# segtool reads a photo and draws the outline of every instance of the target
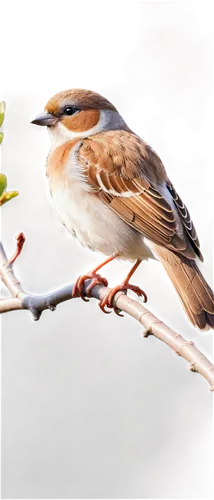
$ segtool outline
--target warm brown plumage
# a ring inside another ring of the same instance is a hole
[[[214,301],[213,292],[201,274],[195,261],[196,255],[203,260],[197,235],[189,213],[167,176],[161,160],[152,149],[135,135],[126,131],[109,131],[95,135],[91,138],[85,139],[79,151],[79,160],[82,165],[87,165],[88,182],[98,189],[98,196],[127,223],[155,243],[154,250],[169,276],[181,300],[183,306],[192,324],[201,329],[214,328]],[[183,226],[183,234],[179,235],[173,209],[158,189],[158,184],[165,182],[178,211],[178,215]],[[134,195],[127,197],[123,195],[129,192]]]
[[[77,89],[68,90],[62,91],[53,96],[48,102],[45,107],[45,110],[48,110],[49,113],[58,114],[60,108],[64,103],[67,104],[73,103],[82,109],[106,109],[110,110],[117,111],[113,104],[105,98],[99,94],[89,90]]]
[[[94,136],[85,140],[79,150],[79,161],[83,166],[87,165],[87,172],[89,183],[98,188],[98,196],[125,221],[155,243],[176,251],[193,259],[195,258],[195,252],[191,245],[193,241],[199,253],[199,244],[193,224],[189,219],[189,213],[186,221],[185,217],[186,212],[179,214],[186,235],[179,235],[173,208],[158,190],[157,185],[166,182],[176,198],[176,194],[173,187],[169,182],[162,162],[152,149],[135,135],[126,131],[108,131]]]
[[[33,123],[48,126],[53,140],[52,148],[48,158],[47,171],[51,193],[60,218],[70,233],[76,236],[83,245],[110,256],[105,262],[109,262],[116,256],[137,262],[123,283],[126,288],[130,287],[129,280],[141,260],[156,256],[162,263],[178,294],[185,310],[192,324],[202,330],[214,327],[214,299],[212,291],[199,270],[195,261],[197,256],[203,260],[197,235],[189,213],[167,176],[165,169],[159,157],[146,143],[130,130],[113,105],[101,95],[88,90],[74,89],[58,93],[49,100],[45,108],[46,112],[35,119]],[[134,286],[136,293],[142,292]],[[90,276],[97,276],[91,272]],[[78,294],[82,296],[80,288]]]

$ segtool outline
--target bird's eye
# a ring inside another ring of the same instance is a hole
[[[66,106],[64,109],[64,114],[68,116],[70,116],[74,114],[79,111],[78,109],[71,106]]]

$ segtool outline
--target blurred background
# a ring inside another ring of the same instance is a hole
[[[210,444],[213,440],[213,398],[205,381],[198,375],[188,373],[186,363],[154,338],[142,339],[140,325],[130,318],[104,317],[93,303],[85,304],[78,300],[73,300],[58,307],[53,314],[46,312],[38,323],[33,323],[27,311],[2,315],[1,323],[2,423],[1,450],[1,494],[3,499],[132,498],[166,500],[208,499],[211,488],[208,479],[208,463]],[[211,103],[205,108],[199,73],[191,85],[198,91],[191,94],[180,74],[181,88],[176,87],[171,70],[175,56],[170,60],[169,46],[178,47],[170,38],[168,46],[160,44],[161,33],[175,33],[178,28],[188,31],[188,46],[193,55],[195,45],[190,38],[195,35],[185,23],[190,13],[177,6],[176,16],[167,10],[163,15],[165,2],[160,2],[162,10],[153,12],[151,1],[124,6],[123,36],[119,41],[109,80],[61,80],[56,88],[2,88],[0,97],[6,100],[7,110],[4,128],[5,138],[1,148],[1,170],[7,174],[10,188],[19,189],[21,196],[1,209],[0,235],[8,255],[12,254],[14,233],[22,229],[27,234],[27,242],[22,255],[15,266],[15,272],[25,290],[34,293],[46,293],[70,282],[97,259],[96,255],[80,248],[59,223],[47,193],[43,156],[46,146],[46,139],[41,130],[29,127],[28,122],[32,113],[40,107],[46,97],[59,88],[81,85],[103,89],[127,117],[131,126],[141,131],[162,154],[174,181],[184,195],[194,215],[200,233],[206,260],[202,270],[213,286],[213,230],[212,185],[209,166],[210,156],[208,133],[212,118]],[[157,264],[142,264],[134,280],[148,292],[150,300],[148,307],[186,338],[192,339],[208,358],[213,358],[213,334],[202,335],[190,327],[164,274]],[[205,41],[210,29],[209,19],[204,15],[200,18],[200,3],[195,1],[194,20],[203,24],[205,30],[197,50],[208,87],[211,82]],[[142,35],[145,47],[152,47],[152,29],[158,29],[160,68],[154,58],[157,51],[144,53],[135,42]],[[128,269],[127,265],[115,264],[106,272],[112,282]],[[190,78],[193,70],[181,59],[184,50],[176,54],[177,67]],[[124,64],[128,61],[133,71],[124,79]],[[147,89],[141,75],[143,65],[147,65]],[[139,5],[148,14],[142,26]],[[169,81],[162,71],[165,59]],[[142,65],[139,70],[139,59],[135,50],[140,50]],[[166,23],[175,23],[173,29],[166,30]],[[174,105],[168,100],[173,88]],[[7,291],[2,285],[1,296],[7,296]],[[134,73],[134,66],[138,65],[138,73]]]

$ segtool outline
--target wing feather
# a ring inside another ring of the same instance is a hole
[[[201,253],[199,249],[199,241],[189,213],[167,176],[162,162],[153,150],[143,141],[134,134],[124,130],[102,132],[83,140],[79,153],[78,160],[88,177],[88,181],[96,191],[100,199],[130,225],[146,237],[156,243],[188,257],[194,260],[196,254],[202,259]],[[167,187],[174,203],[170,204],[168,199],[159,191],[158,186]]]

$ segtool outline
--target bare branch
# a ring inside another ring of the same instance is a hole
[[[117,308],[125,312],[142,324],[144,328],[143,336],[146,337],[153,335],[160,340],[165,343],[177,354],[185,359],[190,363],[189,370],[200,373],[210,384],[210,390],[214,392],[214,367],[210,361],[198,350],[192,341],[187,341],[179,334],[175,332],[156,317],[146,308],[141,304],[127,296],[124,292],[118,292],[115,296],[113,303]],[[15,277],[11,263],[8,261],[2,244],[0,242],[0,275],[2,280],[13,296],[0,300],[0,312],[6,312],[19,309],[25,309],[30,310],[33,316],[34,320],[38,320],[45,309],[55,310],[57,305],[62,302],[72,299],[73,284],[67,286],[61,289],[45,295],[39,296],[28,295],[23,290],[19,282]],[[96,285],[91,291],[91,297],[101,300],[108,292],[109,288],[102,285]],[[84,294],[86,289],[93,280],[86,280],[84,286]]]
[[[15,276],[13,270],[12,266],[8,260],[3,247],[2,243],[0,243],[0,275],[3,282],[7,288],[8,288],[11,293],[13,297],[17,297],[21,298],[21,297],[24,293],[21,287],[20,283]]]

